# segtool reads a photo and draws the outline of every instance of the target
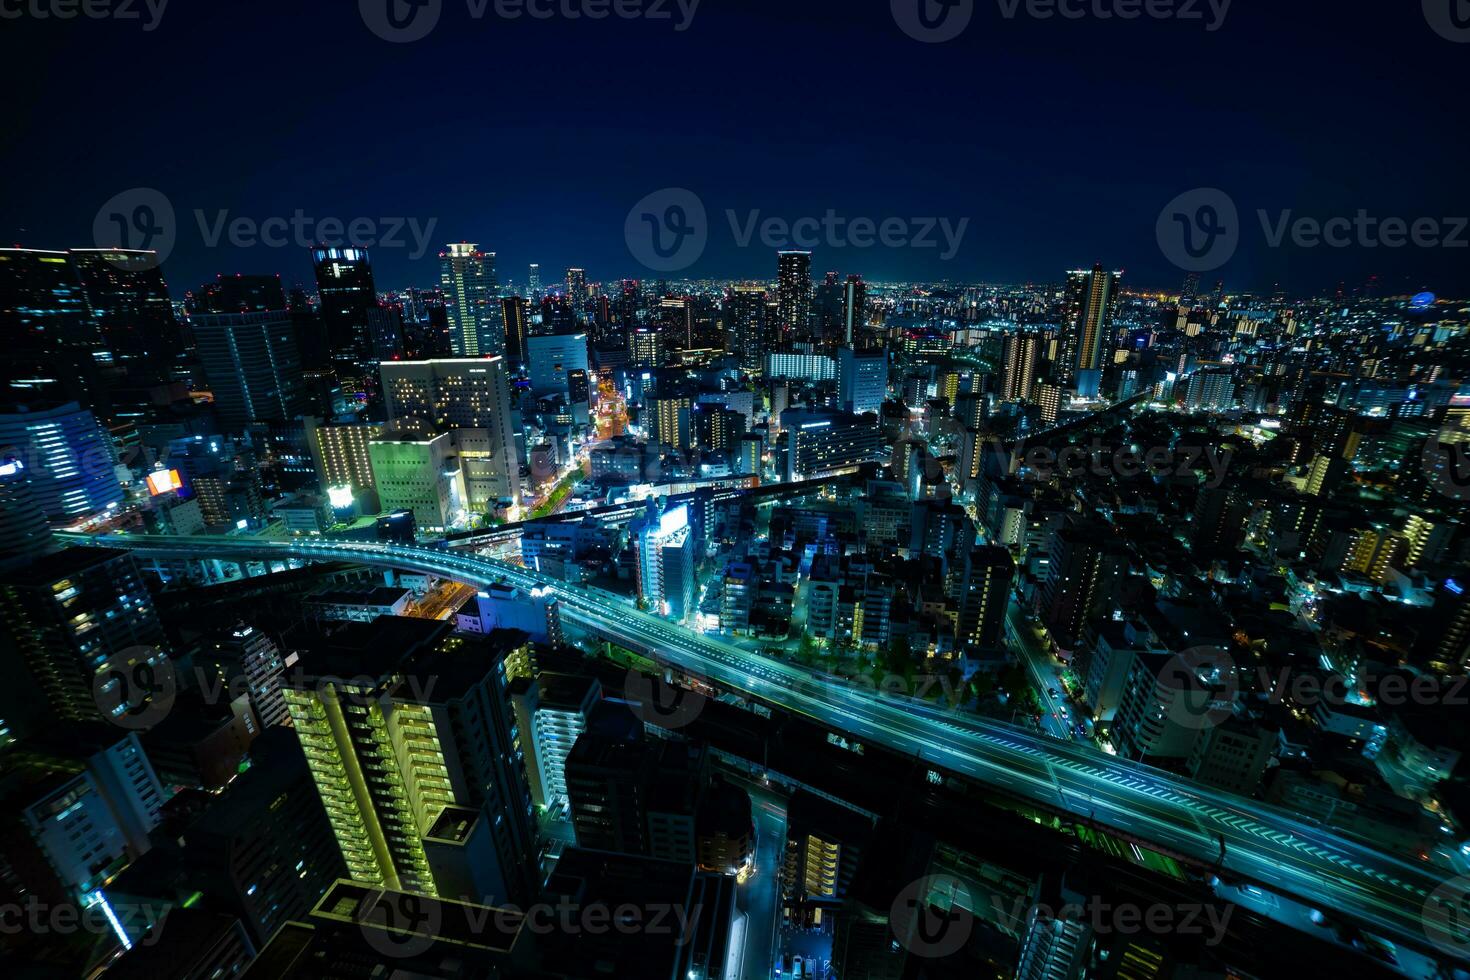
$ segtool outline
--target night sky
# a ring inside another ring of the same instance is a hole
[[[710,215],[709,246],[686,276],[772,277],[776,260],[760,241],[741,249],[724,213],[785,217],[969,218],[958,255],[944,262],[938,249],[817,247],[814,267],[882,280],[1055,281],[1062,270],[1099,261],[1125,270],[1131,285],[1177,289],[1185,275],[1162,254],[1154,229],[1163,205],[1179,193],[1203,186],[1227,190],[1243,216],[1241,248],[1226,267],[1202,276],[1243,290],[1281,286],[1298,295],[1380,275],[1388,288],[1470,296],[1470,248],[1269,248],[1255,211],[1444,218],[1469,214],[1464,96],[1470,50],[1433,32],[1418,1],[1236,0],[1218,31],[1199,21],[1006,19],[999,0],[978,0],[970,27],[950,43],[922,44],[900,30],[887,0],[702,0],[687,31],[671,0],[668,20],[472,20],[465,0],[447,0],[437,29],[421,42],[391,45],[368,31],[355,0],[173,0],[151,33],[139,21],[0,19],[0,48],[10,72],[0,239],[34,248],[92,245],[96,212],[111,196],[138,186],[162,190],[177,211],[177,244],[164,268],[176,295],[221,272],[275,272],[305,282],[310,264],[299,248],[208,246],[194,211],[260,220],[301,210],[314,217],[437,219],[430,253],[414,262],[412,243],[372,250],[380,288],[437,282],[437,247],[466,238],[499,253],[500,276],[524,284],[527,262],[539,261],[549,284],[570,264],[587,267],[590,279],[658,278],[631,256],[622,231],[630,207],[661,187],[689,187]],[[54,0],[2,0],[5,8]]]

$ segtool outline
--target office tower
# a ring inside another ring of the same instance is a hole
[[[632,365],[636,368],[661,368],[667,361],[667,349],[658,324],[635,327],[628,337],[628,346]]]
[[[844,286],[838,273],[829,271],[814,289],[813,315],[814,319],[813,340],[821,349],[829,351],[843,343],[843,322]]]
[[[70,253],[15,248],[0,250],[0,332],[7,344],[6,356],[0,363],[0,395],[16,398],[42,398],[52,401],[75,400],[106,417],[110,398],[100,381],[98,355],[103,345],[97,322],[91,315]]]
[[[768,296],[765,288],[754,285],[735,285],[726,296],[725,308],[727,342],[729,351],[736,356],[742,370],[748,373],[760,373],[771,332],[768,319]]]
[[[0,614],[21,656],[44,696],[51,716],[64,721],[88,721],[129,710],[123,699],[138,693],[125,688],[134,679],[127,668],[140,657],[150,661],[168,656],[165,636],[132,554],[103,548],[71,548],[45,557],[0,579]],[[127,678],[119,691],[115,680],[94,694],[94,682],[104,666],[117,667]],[[142,646],[155,652],[128,654],[128,664],[110,662],[113,657]],[[115,704],[104,695],[119,694]]]
[[[1003,401],[1023,401],[1031,399],[1042,348],[1042,338],[1039,334],[1028,332],[1006,334],[1003,347],[1002,372],[1000,383],[1000,395]]]
[[[574,318],[579,321],[583,317],[589,296],[587,283],[586,272],[583,268],[567,268],[565,282],[567,303],[571,310]]]
[[[610,341],[621,340],[621,346],[626,346],[626,339],[639,324],[639,317],[643,303],[641,282],[637,280],[621,280],[615,311],[612,311],[611,336],[598,339],[602,341]]]
[[[1100,264],[1090,270],[1068,272],[1062,313],[1061,342],[1057,363],[1058,378],[1065,382],[1077,381],[1081,372],[1100,371],[1114,344],[1114,315],[1116,310],[1121,272],[1105,272]]]
[[[99,348],[102,340],[97,321],[92,316],[79,279],[75,258],[67,252],[14,248],[0,248],[0,324],[8,341],[24,349],[84,348],[90,351]]]
[[[502,358],[485,359],[455,359],[386,363],[380,366],[386,409],[391,422],[421,422],[438,431],[452,433],[458,430],[486,430],[483,436],[475,435],[477,464],[495,484],[492,496],[513,500],[520,496],[520,462],[516,448],[516,430],[510,404],[510,384]],[[381,485],[383,475],[378,471],[377,480]]]
[[[381,508],[386,511],[407,511],[412,512],[420,532],[441,532],[446,530],[462,515],[466,503],[461,472],[458,466],[450,434],[418,435],[389,428],[369,442],[369,455]]]
[[[16,406],[0,410],[0,446],[5,446],[12,465],[20,467],[11,477],[25,476],[31,498],[52,525],[70,525],[90,516],[114,509],[124,501],[123,492],[114,468],[115,461],[110,439],[90,413],[74,403],[52,406]]]
[[[350,424],[338,425],[322,424],[317,418],[307,418],[305,422],[307,443],[316,468],[321,489],[330,494],[335,489],[348,488],[353,497],[375,491],[375,485],[369,451],[370,440],[383,432],[383,426],[379,424]],[[340,492],[334,505],[345,506],[346,502]],[[377,511],[375,503],[368,512]]]
[[[1127,569],[1127,555],[1108,541],[1105,532],[1094,528],[1068,527],[1054,534],[1050,552],[1049,574],[1042,591],[1041,606],[1042,618],[1056,646],[1063,651],[1070,651],[1078,643],[1090,621],[1110,610]]]
[[[812,291],[811,269],[812,253],[807,251],[780,251],[778,255],[778,311],[777,328],[778,342],[781,349],[788,350],[795,341],[806,339],[811,315]]]
[[[290,313],[279,311],[227,314],[197,314],[190,319],[198,358],[208,377],[215,415],[223,432],[239,434],[256,422],[292,420],[302,414],[304,407],[303,375]]]
[[[540,397],[569,393],[569,374],[574,371],[588,372],[589,367],[587,334],[578,332],[536,335],[527,339],[528,375],[533,393]]]
[[[23,450],[16,447],[0,448],[0,574],[18,568],[56,549],[45,513],[31,484]]]
[[[166,378],[169,362],[181,351],[181,338],[168,289],[154,252],[118,249],[72,249],[70,253],[88,307],[100,330],[103,343],[114,356],[154,378]]]
[[[334,362],[360,369],[363,364],[372,359],[373,346],[368,317],[378,304],[369,254],[365,249],[332,247],[311,249],[311,254],[319,296],[319,315]]]
[[[635,543],[636,578],[640,602],[659,615],[680,621],[692,613],[695,593],[694,572],[694,541],[687,504],[665,511],[666,503],[662,498],[649,498],[646,513],[629,529]]]
[[[285,723],[289,718],[282,691],[285,673],[284,659],[275,641],[265,632],[245,623],[240,623],[203,639],[194,658],[195,664],[222,690],[233,693],[242,691],[248,694],[251,705],[262,728]]]
[[[959,583],[960,590],[956,623],[956,641],[966,653],[980,653],[1004,649],[1005,622],[1012,580],[1015,572],[1014,562],[1006,549],[999,547],[975,547],[965,550],[963,573]]]
[[[656,315],[661,334],[667,346],[673,350],[688,350],[697,347],[696,343],[693,300],[689,297],[665,297],[660,302]]]
[[[787,436],[787,467],[786,478],[788,482],[816,478],[855,466],[873,458],[879,447],[879,430],[874,418],[822,408],[789,409],[782,413],[782,424]]]
[[[843,411],[858,415],[878,413],[887,397],[888,363],[886,351],[881,348],[859,351],[845,344],[838,352],[839,406]]]
[[[842,343],[847,346],[854,346],[860,343],[866,322],[866,284],[860,275],[849,275],[844,283],[842,298],[842,326],[843,336]]]
[[[590,404],[591,396],[591,381],[587,370],[579,369],[572,369],[567,375],[570,403],[575,406],[580,405],[585,406]]]
[[[452,352],[456,357],[471,358],[486,356],[499,356],[505,353],[505,331],[499,299],[499,288],[495,270],[495,252],[479,252],[477,244],[462,243],[449,245],[446,251],[440,253],[441,285],[445,298]]]
[[[519,363],[525,363],[527,356],[527,342],[529,335],[530,301],[520,296],[502,297],[502,318],[505,326],[506,340],[506,355],[508,360]]]
[[[541,277],[541,269],[539,264],[533,263],[529,265],[528,284],[529,300],[534,303],[539,303],[543,295]]]
[[[452,633],[447,623],[386,617],[372,624],[350,624],[331,636],[308,639],[286,694],[291,716],[352,880],[435,896],[467,878],[471,869],[449,867],[450,840],[440,822],[446,810],[469,811],[488,822],[489,836],[477,837],[472,877],[499,900],[525,901],[530,885],[534,844],[533,811],[521,756],[524,748],[512,721],[505,656],[523,644],[525,634],[498,632],[483,637]],[[431,851],[445,859],[438,879],[431,864]]]

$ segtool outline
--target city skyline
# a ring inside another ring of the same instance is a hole
[[[480,241],[519,282],[532,261],[551,271],[580,265],[601,281],[641,276],[619,232],[638,200],[667,188],[690,188],[707,208],[712,238],[693,275],[744,278],[766,275],[765,245],[737,243],[752,214],[792,221],[822,216],[970,220],[960,251],[946,263],[936,249],[818,248],[818,268],[860,272],[872,280],[1038,281],[1055,269],[1111,264],[1150,289],[1168,289],[1180,277],[1156,244],[1156,220],[1176,194],[1221,187],[1238,206],[1244,234],[1239,252],[1218,274],[1243,292],[1281,285],[1294,295],[1319,294],[1378,275],[1387,292],[1470,296],[1461,248],[1271,247],[1280,217],[1446,219],[1470,214],[1470,203],[1452,163],[1458,130],[1448,105],[1419,97],[1421,86],[1453,86],[1456,46],[1435,34],[1417,8],[1359,19],[1323,2],[1283,12],[1234,3],[1220,29],[1170,20],[1038,19],[978,4],[968,31],[943,45],[912,40],[882,5],[810,4],[799,17],[764,3],[736,9],[706,1],[686,31],[654,20],[470,20],[451,2],[436,33],[421,43],[391,44],[372,34],[355,11],[291,11],[285,33],[268,28],[285,4],[253,17],[174,5],[151,32],[123,22],[19,21],[0,43],[21,42],[15,63],[64,55],[77,73],[50,86],[29,85],[12,144],[46,151],[12,155],[11,173],[30,190],[0,204],[0,241],[49,248],[92,245],[94,221],[110,198],[134,188],[157,188],[173,205],[179,235],[169,279],[176,289],[224,272],[277,272],[306,281],[309,269],[293,249],[207,247],[223,220],[293,218],[437,221],[428,254],[412,260],[413,241],[374,256],[385,282],[432,283],[436,251],[449,241]],[[189,75],[189,85],[155,84],[123,98],[136,108],[102,157],[83,150],[91,133],[49,126],[86,81],[124,75],[134,57]],[[210,68],[260,44],[286,59],[332,47],[361,74],[356,86],[316,86],[305,100],[292,79],[257,72],[250,98],[224,101],[230,83]],[[732,92],[699,81],[699,70],[730,43],[799,64],[825,48],[850,52],[827,67],[795,70],[797,127],[785,131],[761,107],[792,102],[776,79],[755,70]],[[494,92],[526,91],[469,111],[470,140],[440,143],[434,68],[455,62],[480,67]],[[1229,57],[1242,36],[1281,79],[1247,69],[1201,72],[1197,65]],[[224,149],[203,119],[245,122],[252,153]],[[1385,52],[1415,61],[1414,80],[1354,67]],[[629,74],[618,88],[597,86],[595,65],[610,58]],[[358,127],[355,102],[365,90],[379,125]],[[1382,150],[1356,148],[1378,119],[1385,128]],[[873,67],[895,83],[879,91],[863,80]],[[208,155],[209,175],[184,163]],[[535,71],[549,57],[559,71]]]

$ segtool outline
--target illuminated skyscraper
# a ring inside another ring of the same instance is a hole
[[[181,336],[166,283],[155,252],[117,249],[75,249],[70,251],[88,307],[100,330],[103,342],[115,357],[152,377],[166,377],[168,364],[181,348]]]
[[[1100,371],[1105,354],[1114,343],[1114,315],[1116,310],[1121,272],[1105,272],[1100,264],[1089,270],[1068,272],[1064,302],[1060,350],[1057,367],[1059,379],[1065,382],[1075,382],[1081,372]]]
[[[312,248],[312,258],[319,295],[319,313],[333,359],[340,365],[349,366],[356,372],[371,356],[373,346],[368,319],[369,311],[377,308],[377,296],[368,252],[362,248]]]
[[[519,296],[509,296],[501,299],[502,313],[506,336],[506,355],[509,360],[523,363],[527,355],[527,344],[530,309],[529,301]]]
[[[727,296],[725,309],[727,344],[729,350],[738,359],[741,369],[749,374],[761,371],[767,349],[770,332],[768,324],[768,297],[765,289],[756,285],[735,285]]]
[[[842,316],[843,322],[843,344],[853,346],[856,338],[860,338],[865,324],[866,286],[861,276],[849,275],[846,280],[843,289]]]
[[[1031,399],[1043,340],[1040,335],[1027,332],[1007,334],[1004,342],[1002,374],[1000,382],[1001,398],[1006,401],[1022,401]]]
[[[811,267],[813,254],[808,251],[780,251],[778,255],[778,326],[779,342],[783,349],[806,336],[811,315],[812,293]]]
[[[242,433],[254,422],[288,421],[302,414],[304,407],[303,373],[290,314],[283,309],[278,311],[228,314],[195,314],[191,320],[198,358],[206,373],[214,400],[214,410],[222,430],[229,434]]]
[[[588,297],[588,291],[586,273],[584,269],[572,267],[566,270],[566,298],[574,317],[579,320],[583,317]]]
[[[495,253],[479,251],[478,246],[470,243],[449,244],[446,251],[440,253],[441,273],[441,287],[444,293],[449,322],[451,348],[456,357],[499,356],[505,354],[506,340],[495,268]]]
[[[542,296],[542,291],[541,272],[540,265],[536,263],[532,263],[529,267],[528,284],[528,291],[532,302],[539,302]]]

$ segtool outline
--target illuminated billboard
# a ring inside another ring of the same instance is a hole
[[[181,476],[178,470],[158,470],[148,474],[147,481],[152,496],[157,496],[176,491],[183,487]]]

